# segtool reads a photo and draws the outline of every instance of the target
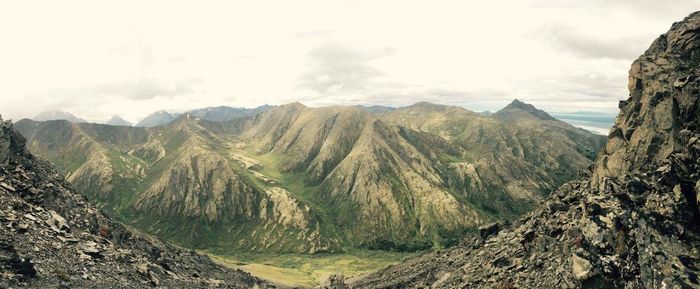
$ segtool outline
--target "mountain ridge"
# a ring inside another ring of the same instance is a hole
[[[460,108],[425,103],[380,113],[357,107],[307,107],[300,103],[290,103],[252,115],[221,122],[211,121],[186,113],[165,125],[148,128],[110,127],[98,125],[20,121],[15,125],[29,140],[30,149],[54,161],[84,193],[121,220],[162,237],[188,245],[219,246],[231,249],[276,252],[336,252],[346,248],[415,250],[450,244],[463,232],[498,217],[512,218],[530,209],[555,186],[571,178],[590,163],[592,154],[604,140],[555,121],[532,120],[516,126]],[[538,141],[541,137],[559,145],[542,145]],[[299,230],[285,232],[282,227],[295,227]],[[247,220],[245,226],[231,220]]]

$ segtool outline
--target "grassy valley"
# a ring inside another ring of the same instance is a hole
[[[263,279],[268,280],[282,287],[289,287],[310,288],[318,285],[326,279],[329,274],[342,273],[349,278],[361,276],[400,262],[415,255],[415,253],[360,250],[351,250],[343,253],[331,254],[301,255],[297,254],[258,254],[202,251],[211,257],[213,261],[228,267],[241,269]]]
[[[59,121],[39,122],[23,120],[15,125],[28,140],[30,150],[54,162],[72,184],[107,212],[130,226],[180,245],[210,253],[221,263],[238,266],[255,274],[282,283],[299,280],[303,286],[315,284],[323,275],[342,267],[346,275],[361,274],[398,261],[412,252],[449,246],[480,225],[503,219],[513,219],[528,211],[545,198],[551,189],[575,177],[578,171],[587,167],[605,139],[566,124],[531,106],[516,102],[491,116],[484,116],[461,108],[424,103],[394,110],[370,112],[357,107],[311,108],[295,103],[224,121],[207,121],[186,113],[165,125],[149,128],[120,127]]]

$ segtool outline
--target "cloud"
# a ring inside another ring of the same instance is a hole
[[[336,42],[329,42],[311,49],[308,54],[310,67],[299,79],[299,88],[313,93],[303,97],[304,103],[315,105],[349,105],[353,104],[374,105],[387,105],[391,106],[408,105],[421,101],[460,105],[474,99],[484,99],[507,98],[508,93],[502,90],[494,89],[479,89],[469,90],[457,89],[434,84],[423,84],[411,83],[387,79],[385,72],[375,66],[373,62],[392,56],[397,53],[397,49],[390,47],[371,49],[361,49]]]
[[[333,35],[333,32],[328,30],[312,30],[314,31],[310,31],[300,32],[293,35],[293,38],[301,39],[305,38],[324,37],[329,37]]]
[[[669,1],[647,0],[596,0],[591,2],[596,5],[608,5],[613,8],[624,9],[628,9],[647,16],[658,17],[663,15],[664,16],[683,17],[690,13],[689,7],[698,7],[699,2],[696,0],[677,0]]]
[[[660,18],[670,17],[675,18],[685,16],[691,12],[693,8],[698,6],[698,0],[674,0],[670,1],[648,0],[569,0],[565,1],[557,0],[537,0],[532,3],[532,7],[561,8],[574,9],[580,13],[586,13],[580,9],[591,8],[614,12],[625,11],[630,11],[640,16]]]
[[[554,77],[540,77],[516,82],[515,84],[527,93],[531,95],[531,98],[546,100],[568,101],[579,100],[599,101],[603,100],[606,101],[622,99],[627,96],[626,88],[620,84],[626,82],[626,76],[613,76],[594,73],[586,73],[584,74],[573,74]]]
[[[172,98],[172,97],[194,93],[197,85],[203,82],[201,79],[191,79],[172,81],[164,81],[151,78],[140,79],[114,83],[103,84],[87,90],[85,93],[93,94],[96,96],[115,96],[135,100],[145,100],[160,97]]]
[[[512,94],[503,90],[491,89],[485,90],[481,89],[468,91],[469,90],[451,89],[424,87],[398,87],[391,88],[385,88],[374,91],[370,94],[364,97],[355,98],[361,104],[379,104],[393,106],[409,105],[418,102],[424,101],[436,103],[455,105],[464,105],[475,100],[489,101],[493,100],[510,99]]]
[[[401,13],[396,13],[396,3],[359,0],[347,5],[327,4],[303,1],[285,4],[271,11],[266,3],[252,2],[242,5],[225,2],[200,6],[196,2],[156,3],[125,2],[106,9],[100,5],[58,3],[38,12],[31,4],[18,1],[0,12],[0,31],[6,41],[0,54],[0,78],[4,80],[0,92],[0,112],[11,117],[32,116],[44,109],[64,109],[93,120],[101,120],[117,113],[133,120],[156,110],[188,109],[216,105],[251,106],[301,101],[305,103],[343,105],[366,104],[406,105],[420,100],[468,106],[485,98],[484,107],[498,102],[499,106],[514,98],[556,102],[573,108],[579,99],[597,103],[607,102],[615,110],[617,99],[626,97],[626,76],[631,61],[645,50],[653,38],[668,30],[669,26],[700,6],[700,0],[566,0],[461,1],[401,3]],[[166,3],[170,12],[154,22],[152,16],[160,11]],[[122,19],[125,14],[133,16],[127,23]]]
[[[388,56],[396,52],[395,48],[389,48],[374,50],[365,50],[354,48],[338,43],[327,43],[311,50],[308,54],[311,69],[300,76],[300,88],[310,90],[324,96],[349,94],[358,93],[365,93],[371,90],[371,86],[378,85],[375,81],[378,77],[384,76],[385,74],[371,65],[370,62],[377,59]]]
[[[580,33],[574,28],[570,26],[562,24],[547,24],[530,34],[536,39],[544,42],[556,50],[560,50],[574,55],[578,57],[593,59],[615,59],[630,60],[635,58],[642,54],[644,50],[648,45],[649,40],[647,35],[643,35],[608,38]]]

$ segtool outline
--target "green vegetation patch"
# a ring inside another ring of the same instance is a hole
[[[248,272],[255,276],[268,280],[282,286],[308,288],[314,287],[324,281],[327,276],[334,273],[343,273],[347,279],[371,273],[397,263],[407,258],[415,255],[415,253],[405,253],[381,251],[359,250],[354,250],[340,254],[327,254],[305,255],[298,254],[266,255],[247,253],[226,254],[221,252],[209,251],[201,252],[208,254],[215,262],[231,268],[238,268]]]

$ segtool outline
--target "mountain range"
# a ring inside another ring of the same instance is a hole
[[[532,209],[556,187],[572,179],[589,165],[606,139],[557,120],[542,111],[517,100],[491,117],[457,107],[423,103],[397,109],[384,109],[357,107],[330,107],[310,108],[298,103],[240,111],[226,121],[209,121],[203,117],[222,118],[217,108],[183,114],[164,125],[146,128],[49,121],[20,120],[14,127],[27,138],[29,150],[53,162],[74,186],[111,215],[132,226],[190,247],[269,252],[338,252],[348,248],[412,250],[446,246],[454,242],[465,232],[497,219],[513,219]]]
[[[184,114],[188,114],[193,117],[205,120],[221,122],[254,115],[271,109],[274,106],[266,105],[265,105],[254,108],[243,108],[224,106],[201,108],[203,109],[196,109],[185,112]],[[173,121],[184,113],[172,113],[165,111],[157,111],[147,116],[135,125],[137,127],[152,127],[165,125]]]

